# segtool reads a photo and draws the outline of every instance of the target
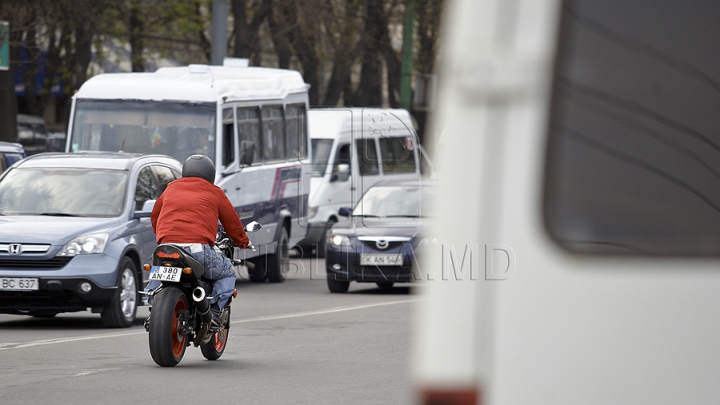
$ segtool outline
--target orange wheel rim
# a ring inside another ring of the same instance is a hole
[[[172,339],[172,350],[173,354],[177,359],[181,356],[185,347],[187,336],[183,334],[181,321],[179,315],[181,311],[187,310],[187,306],[184,299],[180,298],[177,302],[174,309],[173,314],[172,331],[171,335]]]
[[[215,333],[213,337],[213,342],[215,349],[215,351],[219,353],[223,351],[227,341],[227,334],[228,330],[227,328],[223,328],[223,329]]]

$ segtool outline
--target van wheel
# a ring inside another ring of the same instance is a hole
[[[265,259],[267,266],[267,278],[269,282],[279,283],[285,281],[285,274],[287,273],[289,265],[289,251],[288,247],[289,239],[287,234],[287,230],[283,227],[280,231],[280,235],[277,246],[276,253],[271,255],[267,255]]]
[[[337,221],[334,219],[330,219],[327,223],[324,231],[322,235],[321,239],[317,245],[317,258],[323,258],[325,257],[327,238],[327,233]]]

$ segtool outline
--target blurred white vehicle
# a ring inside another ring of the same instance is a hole
[[[720,236],[720,50],[720,3],[703,1],[535,0],[458,0],[447,3],[436,127],[444,130],[433,225],[429,233],[437,239],[436,248],[422,258],[419,269],[427,280],[418,308],[412,372],[419,399],[426,404],[716,404],[720,395]]]

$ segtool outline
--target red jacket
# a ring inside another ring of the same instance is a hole
[[[154,206],[151,216],[151,221],[158,243],[198,243],[211,245],[215,244],[218,227],[217,223],[219,219],[227,233],[239,248],[247,248],[250,243],[237,213],[232,204],[220,188],[201,178],[193,177],[188,177],[172,181],[157,200]]]

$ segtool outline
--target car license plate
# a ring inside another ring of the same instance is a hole
[[[0,290],[7,291],[33,291],[39,289],[39,282],[37,278],[0,278]]]
[[[175,267],[157,266],[152,266],[150,273],[149,280],[167,281],[174,282],[179,282],[182,274],[182,268]]]
[[[361,254],[360,259],[360,265],[365,266],[373,265],[378,266],[401,266],[403,261],[403,254]]]

